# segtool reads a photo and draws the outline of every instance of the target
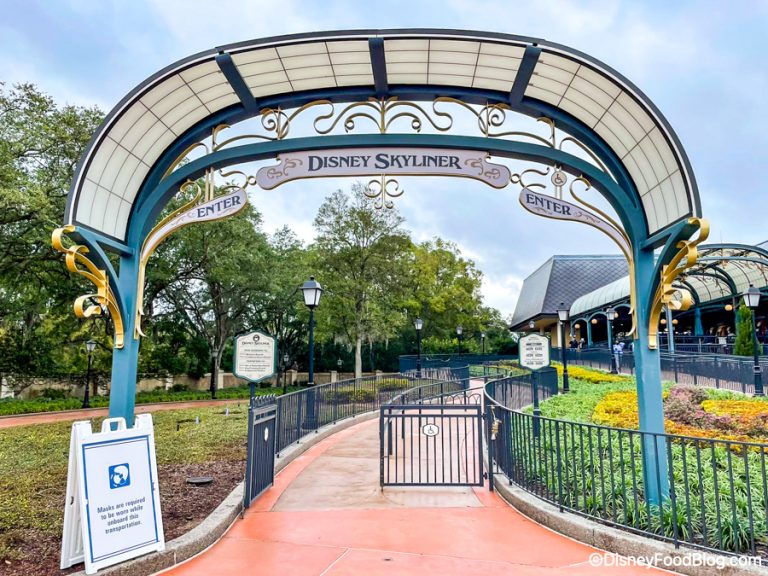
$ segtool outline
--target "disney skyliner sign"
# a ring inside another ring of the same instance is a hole
[[[83,561],[87,573],[165,548],[160,502],[152,415],[138,415],[133,428],[128,428],[123,418],[105,419],[100,431],[93,431],[89,421],[75,422],[72,428],[61,560],[62,570]],[[462,177],[481,181],[497,189],[507,187],[512,176],[508,167],[489,162],[490,153],[473,150],[429,148],[349,148],[323,151],[302,151],[278,155],[278,165],[261,167],[255,176],[256,184],[268,190],[298,179],[330,177],[380,176],[384,182],[389,175]],[[159,244],[172,233],[191,224],[220,220],[238,214],[249,202],[244,188],[231,188],[225,194],[207,199],[198,197],[160,222],[148,235],[141,250],[141,287],[143,283],[143,267]],[[549,218],[581,222],[600,229],[627,251],[627,239],[601,217],[573,203],[523,187],[519,197],[520,204],[531,213]],[[275,374],[277,344],[274,338],[262,332],[252,332],[235,338],[235,373],[252,383]],[[564,183],[565,175],[556,169],[552,178],[556,189]],[[385,184],[378,193],[388,194]],[[140,312],[142,297],[140,288],[138,298]]]

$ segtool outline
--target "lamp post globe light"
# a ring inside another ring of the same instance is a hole
[[[756,396],[763,396],[764,392],[763,388],[761,370],[759,359],[758,343],[756,331],[756,310],[758,307],[761,295],[760,290],[751,284],[748,290],[744,292],[743,297],[745,305],[751,309],[753,348],[754,370],[754,387]]]
[[[308,370],[308,377],[310,389],[307,393],[307,408],[304,428],[317,428],[317,422],[315,416],[315,394],[312,388],[314,385],[314,311],[319,304],[323,290],[320,284],[315,280],[314,276],[310,276],[309,280],[303,283],[301,287],[305,305],[310,309],[309,328],[309,347]]]
[[[414,326],[416,331],[417,337],[417,349],[416,370],[416,374],[417,378],[421,378],[421,333],[423,326],[423,321],[419,316],[414,322]]]
[[[481,345],[482,353],[484,356],[486,352],[485,349],[485,344],[486,334],[485,332],[481,332],[480,336],[481,338]]]
[[[618,374],[619,360],[613,348],[614,343],[613,340],[613,322],[617,316],[617,312],[614,308],[610,307],[606,310],[607,323],[608,347],[611,358],[611,367],[610,374]]]
[[[90,384],[91,376],[92,358],[92,354],[96,346],[96,342],[90,338],[85,345],[87,353],[87,371],[86,378],[82,408],[90,408]]]
[[[567,365],[567,356],[568,352],[565,340],[565,326],[569,319],[569,310],[565,303],[561,302],[557,310],[559,322],[560,332],[559,336],[560,340],[561,360],[563,367],[563,392],[565,393],[569,392],[569,379]]]
[[[463,328],[460,324],[456,327],[456,331],[458,339],[458,354],[460,355],[462,352],[462,340]]]

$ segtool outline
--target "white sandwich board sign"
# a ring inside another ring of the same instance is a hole
[[[550,340],[544,336],[537,334],[529,334],[520,338],[518,343],[519,347],[519,360],[520,366],[533,370],[550,366]]]
[[[93,432],[89,421],[74,422],[72,429],[62,543],[61,569],[84,561],[86,574],[93,574],[98,570],[152,552],[164,550],[165,544],[161,514],[152,415],[144,414],[136,417],[135,427],[128,429],[123,418],[105,419],[100,432]],[[114,422],[116,430],[110,428]]]
[[[257,382],[271,377],[276,373],[277,347],[275,338],[259,331],[253,331],[236,337],[234,345],[234,363],[233,374],[250,382]]]

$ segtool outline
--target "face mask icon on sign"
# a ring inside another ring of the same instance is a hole
[[[123,487],[130,485],[130,478],[129,465],[126,463],[109,467],[109,479],[110,489],[113,489]]]

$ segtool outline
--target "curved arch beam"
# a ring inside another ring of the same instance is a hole
[[[644,222],[637,218],[638,212],[628,201],[624,193],[610,176],[592,164],[570,154],[541,145],[493,138],[458,136],[435,134],[366,134],[313,137],[264,142],[223,149],[196,159],[177,169],[160,182],[154,190],[145,194],[136,212],[132,213],[128,229],[128,245],[139,245],[154,224],[163,207],[178,191],[178,187],[188,179],[195,179],[203,175],[210,166],[220,168],[265,159],[273,159],[279,154],[292,151],[364,147],[395,147],[400,146],[468,149],[489,152],[498,156],[526,160],[547,165],[559,164],[568,172],[576,176],[583,175],[612,205],[633,242],[639,242],[645,237]]]

